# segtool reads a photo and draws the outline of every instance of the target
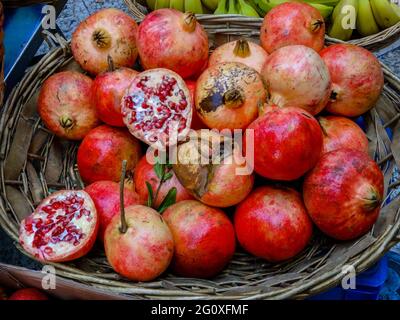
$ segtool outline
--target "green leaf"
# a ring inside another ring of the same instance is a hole
[[[170,172],[169,172],[165,174],[163,181],[164,182],[172,178],[173,176],[174,175]]]
[[[159,179],[161,180],[165,172],[165,166],[164,164],[160,164],[158,161],[154,166],[154,170],[158,178]]]
[[[177,189],[174,187],[170,189],[160,205],[158,209],[158,211],[160,214],[164,212],[168,207],[176,203],[176,199]]]
[[[153,201],[153,196],[154,198],[153,191],[151,184],[147,181],[145,182],[148,190],[148,194],[147,205],[148,207],[152,207]]]

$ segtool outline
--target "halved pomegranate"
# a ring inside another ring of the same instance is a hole
[[[96,239],[99,223],[95,206],[91,198],[85,191],[77,190],[63,190],[54,193],[43,200],[33,213],[21,222],[19,240],[20,243],[25,250],[39,260],[44,261],[57,262],[70,261],[81,257],[89,252],[93,245]]]

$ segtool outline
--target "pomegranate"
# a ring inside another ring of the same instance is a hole
[[[323,149],[322,153],[326,153],[332,151],[343,148],[357,149],[368,154],[368,140],[365,134],[359,126],[351,120],[347,118],[343,117],[331,116],[321,116],[317,118],[319,122],[323,131]]]
[[[138,26],[134,19],[120,10],[111,8],[107,8],[98,11],[81,22],[73,34],[71,41],[71,48],[74,58],[84,70],[92,74],[96,75],[107,70],[108,66],[108,57],[111,57],[116,67],[130,67],[134,65],[138,54],[136,44],[136,39]]]
[[[295,256],[304,249],[311,239],[313,226],[304,206],[300,193],[290,188],[282,188],[270,186],[264,186],[256,189],[237,207],[234,218],[235,229],[239,242],[244,249],[254,255],[273,262],[283,261],[291,258]]]
[[[192,112],[192,116],[191,129],[196,130],[202,129],[207,127],[202,121],[198,115],[196,111],[195,104],[195,95],[196,81],[190,80],[186,80],[185,82],[188,89],[190,93],[190,95],[192,99],[192,107],[193,105]]]
[[[273,52],[267,59],[261,73],[265,81],[270,96],[269,100],[271,104],[275,104],[282,107],[299,107],[304,109],[313,115],[317,114],[324,108],[328,101],[331,90],[331,82],[328,68],[318,54],[313,50],[304,46],[299,45],[284,47]]]
[[[62,138],[73,140],[81,140],[90,130],[99,125],[96,109],[91,91],[92,81],[89,77],[74,71],[64,71],[52,75],[44,82],[41,88],[38,99],[38,112],[42,120],[47,128],[56,135]]]
[[[35,288],[24,288],[16,291],[9,297],[9,300],[49,300],[48,296],[47,295]]]
[[[267,52],[263,48],[257,44],[243,39],[240,40],[229,42],[222,45],[216,48],[214,52],[210,55],[209,62],[209,66],[224,62],[239,62],[244,64],[254,69],[260,73],[263,66],[268,56]]]
[[[383,88],[384,80],[382,68],[377,58],[370,52],[364,48],[349,44],[338,44],[327,47],[319,53],[328,67],[332,80],[332,89],[331,96],[326,109],[329,112],[339,115],[351,117],[358,116],[366,112],[372,108],[378,100]]]
[[[208,38],[206,33],[202,27],[197,21],[194,14],[190,12],[183,13],[174,9],[159,9],[148,14],[140,24],[138,31],[137,44],[141,63],[144,69],[163,68],[169,69],[177,73],[184,78],[188,78],[199,74],[207,64],[208,60]]]
[[[182,144],[177,147],[177,163],[173,165],[173,169],[178,179],[181,183],[195,198],[208,205],[218,207],[227,207],[235,205],[244,199],[250,192],[253,186],[254,180],[254,176],[249,172],[245,172],[239,173],[239,171],[246,171],[247,164],[240,162],[241,151],[237,147],[228,148],[234,144],[230,138],[220,135],[212,131],[204,132],[193,132],[188,142]]]
[[[254,168],[257,173],[266,178],[277,180],[294,180],[299,178],[312,168],[317,162],[321,153],[323,140],[322,131],[316,119],[302,109],[292,107],[282,108],[276,107],[266,107],[265,114],[253,122],[247,129],[254,129]]]
[[[206,206],[200,202],[193,200],[186,200],[171,206],[163,213],[163,217],[170,229],[174,239],[175,247],[175,251],[171,266],[173,272],[181,276],[201,278],[209,278],[214,276],[221,272],[231,259],[235,250],[235,235],[233,225],[223,211],[219,209]]]
[[[229,63],[222,63],[214,65],[205,70],[197,81],[195,95],[196,109],[203,122],[210,128],[214,128],[219,130],[228,129],[245,129],[258,115],[258,110],[264,103],[266,99],[266,91],[261,76],[253,69],[241,63],[235,62]]]
[[[83,180],[87,183],[104,180],[119,181],[121,170],[121,162],[124,158],[128,160],[128,170],[133,170],[140,158],[141,154],[139,141],[132,137],[126,129],[110,127],[106,125],[102,125],[89,132],[79,147],[77,155],[77,163],[80,174]]]
[[[98,115],[101,120],[107,124],[112,126],[125,127],[121,112],[121,101],[126,89],[127,89],[133,79],[138,73],[137,71],[127,68],[121,68],[103,73],[97,76],[93,83],[93,87],[94,99]]]
[[[336,239],[343,240],[348,240],[356,238],[367,232],[373,225],[377,219],[380,211],[380,206],[383,196],[383,175],[378,166],[365,152],[352,149],[340,149],[324,154],[317,165],[306,177],[303,187],[303,194],[306,207],[312,219],[321,231]]]
[[[83,191],[67,190],[63,190],[54,193],[44,199],[31,215],[26,218],[21,222],[19,236],[19,242],[24,249],[40,261],[59,262],[70,261],[81,257],[88,253],[92,247],[96,239],[99,223],[99,221],[94,203],[88,194]]]
[[[287,2],[274,7],[264,18],[260,32],[260,41],[263,48],[270,53],[284,46],[297,45],[303,45],[311,48],[318,52],[324,47],[325,25],[324,20],[319,11],[307,3],[291,2]]]
[[[171,143],[170,135],[176,136],[178,141],[185,138],[190,128],[192,117],[192,102],[190,97],[190,93],[185,83],[179,75],[167,69],[154,69],[152,70],[144,71],[134,78],[122,101],[122,113],[124,122],[130,131],[134,136],[157,149],[162,149]]]

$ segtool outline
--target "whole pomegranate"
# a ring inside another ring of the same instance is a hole
[[[108,262],[116,272],[129,279],[135,281],[150,281],[154,279],[164,272],[169,265],[173,255],[174,247],[173,237],[169,228],[157,211],[151,208],[141,205],[134,205],[126,208],[121,221],[121,215],[114,216],[106,229],[104,239],[105,251]]]
[[[174,144],[186,137],[190,129],[192,117],[192,100],[190,97],[190,93],[183,79],[176,73],[166,69],[151,69],[143,72],[136,76],[127,90],[122,101],[122,110],[123,120],[133,136],[158,149],[163,149],[170,144]],[[171,140],[170,135],[176,136],[177,141]]]
[[[174,9],[159,9],[148,14],[140,24],[138,31],[137,42],[141,63],[144,69],[163,68],[169,69],[177,73],[184,78],[188,78],[199,74],[207,64],[208,60],[208,38],[206,33],[202,27],[197,21],[194,14],[190,12],[183,13]]]
[[[95,205],[100,223],[98,235],[98,240],[104,241],[104,234],[105,230],[112,218],[120,212],[120,187],[118,183],[113,181],[97,181],[85,187],[85,190],[91,197]],[[142,204],[145,202],[140,200],[139,195],[129,188],[125,187],[124,190],[124,207],[137,204]]]
[[[92,81],[89,77],[74,71],[64,71],[52,75],[44,82],[41,88],[38,99],[38,112],[46,127],[52,132],[59,137],[72,140],[81,140],[90,130],[99,125],[99,120],[97,115],[92,93],[91,94]]]
[[[338,44],[329,46],[320,52],[321,57],[328,67],[332,80],[332,93],[326,109],[329,112],[339,115],[351,117],[358,116],[366,112],[372,108],[378,100],[383,88],[384,80],[382,68],[377,58],[370,52],[364,48],[349,44]]]
[[[369,231],[377,219],[380,211],[380,205],[383,198],[383,175],[378,166],[366,153],[352,149],[339,149],[323,155],[317,165],[306,177],[303,187],[303,195],[306,207],[312,219],[321,231],[336,239],[343,240],[348,240],[356,238]]]
[[[106,125],[102,125],[90,131],[79,147],[77,155],[77,163],[80,174],[83,180],[87,183],[104,180],[119,181],[120,177],[122,160],[128,159],[128,170],[131,171],[135,167],[141,156],[141,151],[139,141],[130,135],[126,129],[110,127]]]
[[[324,47],[325,27],[324,20],[320,13],[317,9],[306,3],[294,2],[287,2],[274,7],[264,18],[260,33],[260,41],[263,48],[270,53],[282,47],[292,45],[303,45],[311,48],[318,52]]]
[[[208,205],[218,207],[227,207],[235,205],[244,199],[250,192],[253,186],[254,181],[254,177],[251,173],[247,171],[247,163],[240,161],[241,151],[233,145],[232,139],[221,135],[212,131],[200,132],[192,132],[189,140],[177,147],[177,162],[173,165],[173,169],[178,179],[181,183],[195,198]]]
[[[283,261],[291,258],[295,256],[304,249],[311,239],[313,226],[304,206],[300,193],[290,188],[282,188],[270,186],[264,186],[256,189],[241,203],[237,207],[234,218],[235,231],[239,242],[244,249],[254,255],[273,262]]]
[[[260,73],[263,66],[268,56],[268,54],[262,47],[255,43],[242,39],[226,43],[216,48],[210,56],[209,61],[209,66],[224,62],[239,62],[244,64],[254,69]]]
[[[255,120],[247,129],[254,129],[254,168],[257,173],[266,178],[277,180],[294,180],[299,178],[309,170],[315,166],[321,154],[323,140],[322,131],[317,120],[308,113],[302,109],[292,107],[282,108],[276,107],[266,107],[264,115]]]
[[[170,229],[174,238],[175,248],[174,256],[171,265],[172,271],[181,276],[201,278],[209,278],[214,276],[221,272],[231,259],[235,250],[235,235],[233,225],[222,210],[206,206],[200,202],[192,200],[187,200],[175,204],[171,206],[163,213],[163,217]]]
[[[188,89],[190,93],[190,95],[192,99],[192,107],[193,105],[192,112],[192,116],[191,129],[195,130],[204,129],[208,127],[202,122],[196,111],[195,102],[195,95],[196,81],[192,80],[186,80],[185,82]]]
[[[106,72],[98,75],[93,82],[93,86],[94,100],[98,115],[101,120],[107,124],[113,126],[123,127],[125,126],[121,112],[121,101],[126,89],[127,89],[133,79],[138,73],[137,71],[127,68],[120,68],[115,70]]]
[[[108,58],[111,57],[116,67],[130,67],[134,65],[138,54],[136,44],[136,39],[138,26],[135,20],[121,10],[110,8],[106,8],[98,11],[81,22],[73,34],[71,41],[71,48],[74,58],[84,70],[92,74],[96,75],[107,70],[108,66]]]
[[[304,46],[298,45],[294,46],[287,46],[274,51],[267,59],[261,73],[265,81],[270,97],[270,103],[278,105],[282,107],[300,107],[306,110],[313,115],[317,114],[324,108],[328,101],[331,91],[331,81],[328,68],[320,57],[314,50]]]
[[[245,129],[258,115],[258,110],[265,102],[267,95],[262,78],[254,69],[238,62],[231,62],[227,63],[222,63],[211,66],[203,72],[197,81],[196,86],[195,98],[196,108],[199,116],[208,127],[220,130],[227,129]]]
[[[81,257],[88,253],[92,247],[96,239],[99,225],[99,221],[94,203],[88,194],[84,191],[66,190],[62,190],[54,193],[44,199],[31,215],[24,219],[21,223],[19,233],[19,241],[22,247],[30,254],[39,260],[43,261],[56,262],[70,261]]]
[[[9,300],[30,300],[32,301],[37,300],[49,300],[48,296],[47,295],[35,288],[25,288],[15,291],[9,298]]]
[[[349,119],[344,117],[330,116],[322,116],[317,117],[323,132],[323,149],[322,153],[326,153],[332,151],[343,148],[357,149],[368,154],[368,141],[367,137],[360,127],[356,123]]]

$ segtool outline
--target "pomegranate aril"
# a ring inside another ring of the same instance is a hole
[[[48,255],[52,254],[53,253],[53,249],[52,248],[47,246],[47,247],[44,248],[44,252]]]

